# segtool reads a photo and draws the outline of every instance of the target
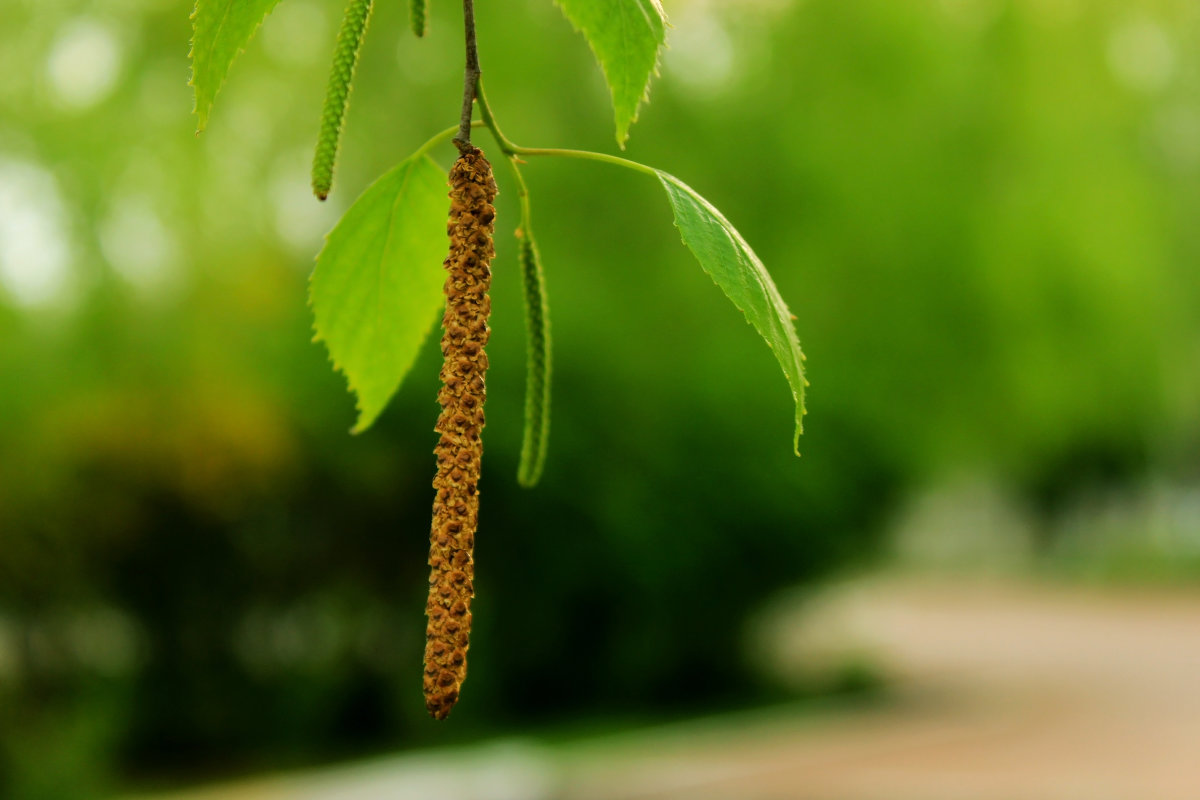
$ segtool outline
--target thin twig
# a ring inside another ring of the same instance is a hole
[[[492,133],[503,153],[511,158],[515,158],[514,148],[517,147],[500,131],[490,106],[481,79],[477,82],[476,91],[476,99],[479,105],[482,120]]]
[[[476,32],[474,10],[474,0],[463,0],[466,54],[466,63],[464,75],[464,83],[463,102],[458,133],[455,143],[461,151],[471,146],[470,141],[471,123],[477,84],[480,76],[480,68],[476,40]]]

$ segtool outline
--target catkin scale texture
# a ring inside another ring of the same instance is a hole
[[[435,719],[444,719],[456,704],[466,672],[474,578],[473,546],[478,522],[480,469],[482,453],[481,433],[484,426],[485,375],[489,362],[484,349],[489,337],[490,289],[495,210],[493,204],[497,191],[490,165],[481,151],[468,145],[450,172],[449,254],[443,263],[448,275],[444,286],[446,305],[443,321],[441,387],[438,398],[441,410],[435,430],[440,436],[435,449],[437,464],[430,550],[430,585],[426,612],[428,618],[424,667],[424,691],[427,709]]]

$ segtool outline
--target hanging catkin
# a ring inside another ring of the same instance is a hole
[[[531,488],[537,484],[542,474],[546,456],[549,425],[550,383],[550,335],[544,276],[536,243],[527,225],[522,231],[519,251],[525,299],[528,357],[525,408],[525,426],[517,480],[522,487]]]
[[[410,0],[410,22],[413,33],[418,37],[425,37],[427,23],[426,10],[426,0]]]
[[[443,322],[440,404],[442,409],[435,430],[441,436],[435,449],[437,465],[429,563],[431,569],[423,687],[428,711],[436,719],[444,719],[457,701],[466,672],[473,591],[473,545],[478,520],[480,463],[482,453],[481,432],[484,426],[485,377],[488,361],[484,349],[489,336],[490,287],[495,209],[492,204],[497,192],[490,165],[480,150],[467,145],[450,172],[449,254],[444,263],[448,274],[444,287],[446,306]]]
[[[352,83],[373,5],[373,0],[349,0],[339,32],[322,114],[320,131],[312,168],[312,185],[314,193],[323,202],[331,192],[334,170]]]

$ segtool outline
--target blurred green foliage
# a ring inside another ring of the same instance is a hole
[[[770,356],[680,244],[658,186],[602,165],[541,161],[527,167],[552,305],[556,356],[551,447],[544,484],[531,493],[515,486],[522,412],[523,336],[515,238],[498,238],[475,642],[465,698],[448,728],[423,719],[419,675],[438,352],[430,341],[393,405],[369,434],[352,438],[353,402],[312,337],[304,284],[322,235],[359,190],[456,117],[462,81],[458,21],[450,4],[434,4],[426,39],[411,37],[402,3],[380,4],[364,49],[335,194],[326,208],[311,201],[306,178],[340,6],[327,0],[285,0],[236,66],[204,135],[196,139],[187,82],[188,16],[180,5],[137,0],[4,0],[0,15],[0,795],[25,800],[89,797],[113,779],[248,768],[436,740],[601,709],[640,710],[754,697],[757,671],[739,655],[742,621],[773,592],[869,554],[895,498],[956,469],[980,470],[1047,502],[1085,482],[1195,468],[1200,386],[1200,225],[1200,10],[1188,0],[832,0],[664,3],[674,23],[661,71],[629,144],[629,156],[677,174],[720,207],[762,257],[796,315],[813,385],[801,460],[790,454],[790,397]],[[481,52],[491,100],[512,138],[528,146],[610,147],[610,101],[590,52],[549,0],[479,4]],[[519,217],[511,178],[498,166],[500,231]]]

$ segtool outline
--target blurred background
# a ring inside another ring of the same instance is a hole
[[[1200,782],[1190,749],[1200,734],[1200,213],[1200,6],[1188,0],[663,0],[675,28],[626,155],[678,175],[723,210],[763,258],[796,316],[812,383],[802,459],[791,455],[791,397],[770,353],[681,246],[661,190],[643,177],[591,163],[541,160],[526,167],[547,275],[555,344],[553,425],[546,479],[532,492],[515,485],[522,415],[524,325],[515,252],[516,192],[501,166],[487,442],[471,675],[448,725],[426,719],[419,684],[438,349],[432,339],[387,414],[365,435],[350,437],[354,402],[312,338],[305,283],[324,233],[371,180],[456,119],[461,87],[459,8],[433,1],[428,38],[412,38],[404,2],[378,3],[362,59],[334,195],[324,207],[309,195],[308,170],[341,2],[283,0],[231,74],[206,133],[195,137],[188,80],[189,4],[156,0],[5,0],[0,6],[0,797],[23,800],[129,797],[313,800],[360,798],[1196,798]],[[521,144],[614,151],[609,96],[590,51],[549,0],[479,4],[481,53],[491,100],[508,135]]]

